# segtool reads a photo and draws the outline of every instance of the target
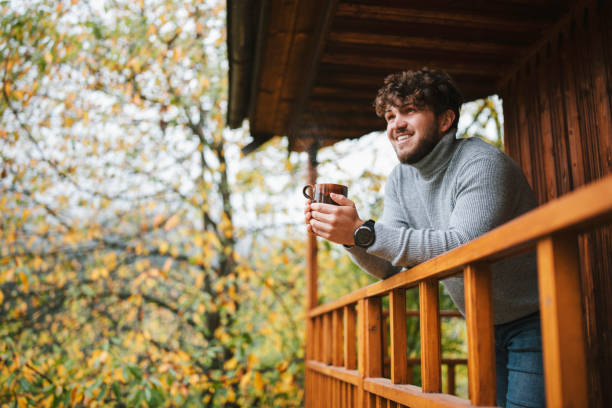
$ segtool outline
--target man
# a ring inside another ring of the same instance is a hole
[[[398,72],[387,77],[375,100],[376,113],[387,121],[387,136],[400,162],[391,173],[386,183],[383,215],[379,221],[361,220],[352,201],[341,195],[331,196],[340,206],[307,202],[304,216],[308,231],[336,243],[344,244],[353,260],[369,273],[384,279],[404,268],[409,268],[459,246],[534,208],[537,204],[534,195],[518,165],[495,147],[479,139],[455,139],[462,97],[448,74],[429,70]],[[534,253],[492,264],[497,374],[497,405],[537,407],[544,405],[540,326],[538,307],[537,275]],[[464,312],[464,287],[462,274],[442,281],[460,311]]]

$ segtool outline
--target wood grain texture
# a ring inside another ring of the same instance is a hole
[[[364,380],[364,389],[369,393],[378,395],[409,407],[440,408],[460,408],[472,407],[470,401],[462,398],[445,394],[429,393],[423,393],[420,387],[404,384],[392,384],[390,380],[382,378],[369,378]]]
[[[344,320],[343,318],[344,330],[344,365],[346,369],[357,369],[357,350],[356,345],[357,341],[356,322],[356,315],[355,308],[353,305],[343,306]]]
[[[575,234],[560,234],[541,240],[538,245],[538,263],[544,368],[547,405],[558,407],[575,407],[588,406],[586,361],[582,306],[580,286],[580,275],[577,242]]]
[[[464,269],[466,320],[468,339],[468,381],[470,400],[475,405],[494,405],[496,400],[495,353],[493,318],[492,287],[491,272],[488,264],[471,264]]]
[[[327,364],[332,364],[333,359],[332,332],[332,322],[331,313],[326,313],[323,317],[323,353],[323,357],[322,361]]]
[[[399,384],[408,382],[407,348],[406,302],[406,293],[405,289],[395,289],[389,293],[389,312],[390,324],[391,360],[390,375],[392,383]]]
[[[422,388],[423,392],[428,392],[437,393],[441,392],[441,339],[439,310],[438,289],[438,281],[434,279],[419,282],[420,324],[421,346],[421,372]]]
[[[332,312],[332,351],[333,355],[332,360],[332,364],[335,366],[344,366],[343,356],[343,333],[344,329],[343,320],[343,309],[338,309]]]
[[[365,377],[382,377],[382,312],[381,297],[373,297],[365,299],[366,323],[366,345]]]

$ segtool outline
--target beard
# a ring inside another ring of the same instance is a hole
[[[438,126],[434,126],[427,129],[418,140],[415,141],[416,145],[407,151],[401,151],[397,146],[393,146],[399,161],[403,164],[414,164],[418,162],[430,153],[437,144],[441,138]]]

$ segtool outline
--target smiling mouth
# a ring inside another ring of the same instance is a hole
[[[412,136],[410,135],[401,135],[396,138],[396,141],[401,142],[407,140]]]

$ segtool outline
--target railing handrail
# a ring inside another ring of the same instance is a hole
[[[539,207],[457,248],[412,268],[404,270],[386,279],[359,289],[336,300],[312,309],[307,315],[312,318],[355,303],[361,299],[389,294],[390,290],[415,286],[424,279],[436,278],[440,279],[461,271],[462,268],[469,264],[485,261],[489,262],[526,252],[535,248],[538,239],[564,231],[581,231],[604,222],[612,222],[612,175],[578,189]]]

